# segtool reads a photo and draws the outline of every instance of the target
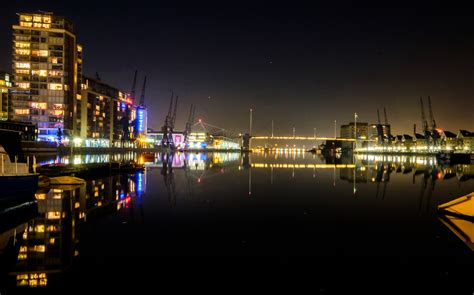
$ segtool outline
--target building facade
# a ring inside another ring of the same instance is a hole
[[[4,72],[0,72],[0,120],[7,120],[10,108],[10,90],[12,87],[12,78],[10,74]]]
[[[129,95],[122,91],[99,80],[91,78],[84,77],[81,87],[81,92],[77,95],[76,104],[76,120],[74,142],[75,146],[86,147],[133,147],[135,140],[146,134],[146,108],[141,106],[134,105]]]
[[[466,130],[460,130],[457,136],[457,145],[458,149],[467,152],[474,152],[474,132],[470,132]]]
[[[75,102],[82,74],[82,47],[77,42],[72,23],[63,17],[55,15],[52,13],[41,12],[37,13],[18,13],[20,23],[13,25],[13,54],[12,63],[14,84],[11,93],[11,118],[16,121],[31,122],[37,125],[40,139],[50,139],[58,136],[58,132],[64,136],[72,136],[75,129],[76,120]]]
[[[369,133],[369,124],[365,122],[361,122],[353,123],[355,122],[350,122],[350,123],[346,125],[342,125],[340,129],[340,137],[343,138],[355,138],[355,134],[357,134],[357,139],[368,139]]]

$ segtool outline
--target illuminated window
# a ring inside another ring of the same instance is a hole
[[[33,21],[36,22],[42,22],[42,17],[40,15],[36,15],[34,16],[33,17]]]
[[[29,109],[15,109],[15,114],[20,115],[28,115],[29,113]]]
[[[26,69],[27,70],[23,69],[18,69],[14,72],[16,72],[16,74],[29,74],[30,72],[30,71]]]
[[[41,28],[42,26],[42,24],[40,23],[33,23],[33,27],[37,28]]]
[[[47,109],[47,103],[45,102],[31,102],[31,108],[38,109]]]
[[[61,212],[57,211],[49,211],[51,212],[47,212],[47,219],[60,219],[61,217]]]
[[[47,57],[48,55],[48,50],[32,50],[31,53],[31,55],[36,56]]]
[[[32,16],[30,15],[20,15],[20,20],[22,21],[26,21],[31,22],[32,20]]]
[[[19,254],[18,256],[18,260],[26,260],[27,258],[27,254]]]
[[[77,45],[77,50],[78,52],[82,52],[82,46],[81,45]]]
[[[30,63],[17,63],[19,62],[15,63],[16,68],[25,68],[29,69],[30,67]]]
[[[59,227],[56,225],[50,225],[47,227],[47,231],[50,232],[57,232],[59,231]]]
[[[54,110],[53,113],[53,115],[58,116],[62,116],[64,112],[61,110]]]
[[[48,85],[48,89],[53,90],[61,90],[63,89],[63,85],[59,83],[49,83]]]
[[[49,76],[52,77],[61,77],[63,76],[63,72],[62,71],[52,70],[50,71],[49,72]]]
[[[23,89],[27,89],[30,88],[30,83],[28,82],[22,82],[20,83],[15,83],[18,85],[16,86]]]
[[[51,63],[53,64],[57,64],[58,62],[58,58],[51,58]]]
[[[32,27],[32,23],[30,22],[20,22],[20,26],[27,27]]]
[[[23,55],[28,55],[30,54],[30,50],[28,49],[16,49],[15,52],[16,54]]]
[[[46,71],[48,70],[33,70],[32,69],[31,74],[35,76],[39,76],[46,77],[48,72]]]
[[[45,200],[46,198],[46,194],[42,193],[41,194],[39,193],[37,194],[35,194],[35,198],[38,200]]]
[[[38,285],[38,281],[35,279],[31,279],[30,281],[29,279],[29,284],[27,284],[31,287],[37,287]]]
[[[30,246],[29,251],[32,252],[41,252],[41,253],[45,252],[45,245],[33,245],[35,246]]]
[[[18,48],[30,48],[30,43],[22,42],[15,42],[15,47]]]
[[[48,28],[48,29],[52,26],[49,24],[43,24],[43,26],[42,24],[43,28]]]
[[[51,23],[51,17],[49,16],[43,16],[43,23],[49,23],[47,24]]]
[[[45,232],[45,228],[44,224],[38,224],[40,225],[36,225],[35,230],[35,232],[39,233],[43,233]]]

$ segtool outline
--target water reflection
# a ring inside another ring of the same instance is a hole
[[[363,155],[332,157],[308,154],[294,155],[287,154],[193,153],[157,154],[145,156],[131,153],[124,155],[89,155],[80,161],[106,161],[112,159],[122,159],[137,160],[143,156],[147,168],[144,172],[131,175],[114,175],[88,180],[86,185],[78,187],[59,186],[38,193],[33,197],[7,206],[16,209],[0,214],[0,252],[2,270],[10,285],[36,287],[48,285],[67,269],[74,265],[81,256],[79,228],[84,225],[121,211],[129,215],[132,223],[145,224],[145,201],[153,198],[157,203],[161,194],[170,206],[157,206],[150,210],[171,210],[176,213],[180,208],[178,200],[193,202],[193,198],[200,201],[205,198],[206,204],[212,203],[212,199],[223,200],[237,196],[241,200],[251,200],[264,194],[266,198],[259,198],[263,208],[269,208],[268,203],[276,208],[274,212],[290,215],[299,203],[304,204],[304,216],[291,219],[317,224],[334,217],[324,215],[327,208],[323,206],[334,201],[335,212],[350,208],[344,217],[352,223],[364,209],[373,209],[365,203],[355,211],[352,194],[376,200],[392,201],[396,206],[414,199],[416,214],[427,212],[433,207],[432,194],[440,181],[459,184],[466,183],[473,188],[474,165],[468,164],[450,166],[437,164],[435,157],[381,156]],[[406,185],[411,187],[407,192],[412,199],[389,200],[389,184],[403,192]],[[245,206],[251,206],[232,199],[229,206],[241,206],[251,217],[254,211]],[[320,220],[307,213],[320,207]],[[239,212],[229,218],[238,220],[246,215]],[[272,197],[284,204],[280,207],[272,203]],[[402,214],[406,212],[390,208],[382,213],[393,211]],[[262,219],[260,210],[252,222]],[[157,228],[153,224],[146,228],[148,232]],[[367,212],[379,218],[375,209]],[[187,211],[192,221],[197,218]],[[318,199],[311,194],[318,191]],[[290,200],[302,196],[294,203]],[[453,197],[460,196],[453,190]],[[201,210],[198,205],[192,210]],[[214,226],[210,222],[205,226]],[[220,185],[220,190],[213,190]],[[323,239],[317,243],[325,243]]]
[[[36,193],[34,197],[35,209],[37,208],[36,216],[29,220],[25,220],[19,225],[7,230],[2,233],[3,246],[1,250],[4,255],[10,255],[9,262],[8,279],[11,285],[15,285],[19,287],[41,287],[46,286],[51,278],[58,276],[71,266],[76,258],[80,256],[79,249],[80,238],[78,232],[80,225],[86,222],[90,222],[123,209],[133,207],[135,202],[141,208],[142,199],[145,195],[145,175],[138,173],[134,175],[115,175],[87,181],[86,185],[76,186],[56,186],[46,191]],[[17,212],[18,215],[24,216],[24,212]],[[140,215],[143,220],[143,207]]]
[[[128,153],[105,154],[81,154],[58,156],[54,156],[38,157],[38,165],[55,164],[85,164],[96,163],[119,162],[123,162],[138,161],[140,154],[133,152],[126,152]]]

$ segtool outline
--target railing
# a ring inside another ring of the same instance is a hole
[[[1,154],[0,171],[0,175],[18,175],[27,174],[29,173],[30,159],[31,158],[27,157],[27,163],[19,163],[18,160],[18,156],[15,156],[15,162],[11,163],[6,154]],[[37,157],[33,156],[33,172],[36,173],[36,158]]]
[[[344,138],[324,137],[314,137],[294,136],[251,136],[252,141],[253,140],[315,140],[324,141],[328,140],[343,141],[348,141],[353,142],[356,140],[353,138]],[[373,141],[375,140],[369,139],[357,139],[358,142],[363,141]]]

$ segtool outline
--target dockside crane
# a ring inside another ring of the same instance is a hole
[[[434,146],[438,146],[440,143],[441,134],[440,133],[437,129],[437,125],[435,120],[434,117],[431,102],[430,96],[428,96],[428,104],[430,120],[430,128],[431,142],[433,145]]]
[[[172,131],[174,130],[175,124],[177,114],[178,98],[180,97],[176,96],[174,105],[174,109],[173,114],[171,118],[170,124],[171,130]]]
[[[386,108],[384,106],[384,113],[385,123],[385,127],[387,131],[387,136],[389,141],[392,141],[393,137],[392,139],[391,131],[389,127],[389,124],[387,114]]]
[[[377,109],[377,117],[378,121],[377,128],[377,132],[378,142],[379,144],[383,144],[384,140],[383,139],[383,127],[381,123],[381,121],[379,109]]]
[[[135,98],[135,93],[136,87],[137,75],[138,71],[136,69],[135,72],[134,77],[131,90],[130,95],[131,98],[134,102]]]
[[[421,97],[420,96],[421,112],[422,121],[423,131],[425,136],[429,135],[429,129],[425,114],[424,109],[423,101]]]
[[[433,115],[432,107],[431,102],[430,96],[428,96],[428,102],[429,114],[430,118],[431,130],[433,130],[437,128],[437,125]]]
[[[167,115],[165,119],[164,125],[162,128],[163,135],[162,142],[162,146],[164,147],[168,147],[173,148],[173,141],[171,131],[171,127],[172,113],[173,103],[174,93],[172,90],[170,101],[170,103]]]
[[[140,99],[139,105],[143,107],[145,106],[145,92],[147,79],[147,75],[146,77],[145,75],[144,80],[141,94]]]

